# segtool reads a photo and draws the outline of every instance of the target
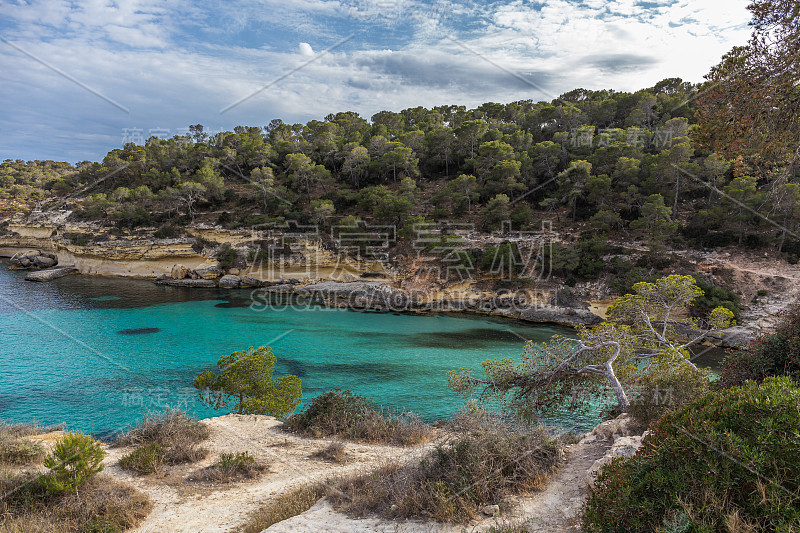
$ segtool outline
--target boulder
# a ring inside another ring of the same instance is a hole
[[[59,263],[57,257],[54,253],[38,250],[29,250],[24,252],[19,252],[11,257],[8,268],[12,270],[19,269],[46,268],[50,268],[55,266]]]
[[[177,264],[173,266],[170,277],[175,280],[181,280],[187,277],[189,269],[183,265]]]
[[[553,323],[570,326],[584,325],[593,325],[602,322],[602,318],[596,315],[587,309],[567,307],[543,307],[539,306],[524,309],[520,312],[519,319],[527,321],[545,323]]]
[[[246,276],[240,276],[241,284],[242,287],[258,287],[262,285],[262,282],[258,279]]]
[[[39,268],[51,268],[57,265],[58,261],[55,257],[38,256],[33,259],[34,265]]]
[[[632,418],[628,414],[624,413],[614,419],[603,422],[594,428],[590,434],[591,435],[601,439],[611,440],[630,435],[633,422]]]
[[[270,292],[283,293],[289,293],[296,292],[296,287],[292,284],[285,283],[283,284],[273,285],[266,288],[266,291]]]
[[[25,276],[25,280],[41,282],[50,281],[56,279],[78,272],[78,269],[73,266],[65,266],[61,267],[31,272]]]
[[[647,433],[641,436],[625,436],[617,438],[612,446],[607,452],[605,456],[595,461],[587,473],[586,481],[590,487],[593,487],[598,471],[605,465],[609,463],[614,459],[620,457],[633,457],[641,448],[643,439]]]
[[[239,276],[231,275],[225,275],[220,278],[219,283],[219,287],[224,288],[238,288],[241,283],[241,279]]]
[[[194,273],[198,278],[206,280],[212,280],[217,279],[222,277],[224,273],[222,269],[215,265],[199,268],[194,270]]]
[[[216,288],[216,282],[212,280],[196,279],[163,279],[165,280],[156,281],[156,284],[180,287]]]

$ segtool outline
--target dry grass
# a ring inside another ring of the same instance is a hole
[[[98,475],[83,484],[77,493],[69,493],[56,496],[48,495],[38,488],[37,484],[30,484],[15,493],[4,498],[0,504],[3,519],[0,523],[0,533],[43,533],[90,532],[115,533],[125,531],[138,525],[150,512],[152,505],[148,497],[134,488],[115,481],[108,476]],[[30,478],[19,477],[15,481],[19,483]]]
[[[347,391],[334,390],[326,392],[312,400],[303,412],[290,416],[286,421],[283,428],[307,437],[320,438],[334,436],[354,441],[408,446],[422,443],[430,439],[432,434],[431,428],[412,413],[387,413],[378,411],[371,400]]]
[[[202,470],[189,480],[193,481],[225,483],[254,479],[258,477],[263,473],[268,470],[268,466],[257,462],[247,451],[242,453],[232,454],[225,453],[221,454],[217,463]]]
[[[300,514],[308,510],[321,498],[325,495],[324,483],[304,486],[279,495],[249,515],[247,521],[237,529],[237,533],[259,533],[272,525]]]
[[[120,467],[142,474],[162,473],[165,466],[170,465],[195,462],[206,457],[209,451],[197,446],[211,435],[209,428],[198,420],[188,417],[181,411],[169,408],[160,413],[147,413],[139,424],[119,437],[113,445],[118,446],[136,446],[135,450],[121,458]]]
[[[348,455],[344,445],[340,442],[334,442],[312,454],[313,458],[322,460],[334,463],[343,464],[348,461]]]
[[[392,518],[432,518],[438,521],[463,523],[478,516],[481,508],[489,504],[499,504],[503,508],[507,496],[541,489],[554,470],[560,465],[562,441],[549,437],[544,430],[523,430],[512,428],[497,420],[462,416],[455,425],[463,432],[450,442],[436,447],[419,462],[387,465],[375,472],[344,480],[327,495],[338,508],[352,515],[361,516],[377,514]]]
[[[61,426],[51,427],[44,427],[37,424],[10,424],[0,421],[0,464],[19,466],[38,464],[44,458],[45,452],[44,447],[39,443],[26,438],[35,435],[61,429]]]

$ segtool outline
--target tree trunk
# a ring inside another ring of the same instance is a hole
[[[673,220],[677,219],[677,212],[678,202],[680,187],[680,174],[676,174],[676,178],[675,195],[673,204],[673,208],[672,212]]]
[[[621,384],[616,375],[610,362],[605,364],[606,370],[606,376],[610,385],[614,392],[618,401],[619,406],[622,412],[627,412],[630,405],[629,401]]]

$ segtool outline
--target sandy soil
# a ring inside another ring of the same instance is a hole
[[[587,473],[595,461],[604,456],[611,443],[602,439],[587,439],[566,448],[565,464],[553,477],[543,491],[512,500],[513,509],[508,513],[495,518],[488,518],[465,525],[451,525],[413,521],[395,521],[376,518],[354,519],[335,511],[327,501],[322,500],[306,512],[270,527],[263,533],[349,533],[354,532],[387,533],[448,533],[483,532],[503,526],[525,524],[530,530],[539,533],[561,533],[580,530],[578,522],[581,508],[586,496],[587,486],[586,479]]]
[[[211,428],[211,438],[202,445],[210,451],[207,458],[196,464],[171,467],[163,476],[135,476],[118,467],[119,458],[129,452],[131,448],[107,448],[105,472],[116,479],[130,484],[149,495],[153,503],[153,511],[135,533],[232,532],[246,521],[247,515],[276,495],[310,481],[319,481],[341,475],[370,471],[390,461],[416,458],[447,436],[440,435],[432,442],[414,448],[344,443],[349,460],[344,464],[335,464],[311,457],[313,453],[329,445],[331,441],[300,438],[279,430],[280,422],[271,417],[251,415],[227,415],[202,421]],[[353,519],[336,512],[324,499],[305,513],[268,528],[269,533],[307,532],[458,533],[465,531],[485,531],[494,526],[525,522],[538,532],[566,532],[575,526],[586,489],[585,475],[595,460],[603,456],[610,443],[604,441],[584,442],[566,448],[566,462],[543,491],[516,499],[512,512],[497,518],[489,518],[464,526],[445,525],[412,521],[400,522],[376,518]],[[269,465],[269,470],[253,481],[226,484],[192,481],[193,474],[216,462],[220,453],[247,451],[260,462]]]
[[[346,464],[340,465],[313,458],[312,454],[330,444],[329,440],[304,439],[290,435],[277,428],[281,423],[271,417],[251,415],[227,415],[203,420],[212,430],[211,438],[202,445],[210,451],[207,458],[198,463],[171,467],[164,476],[136,476],[122,470],[118,465],[119,458],[129,452],[131,448],[109,448],[105,462],[106,472],[116,479],[127,482],[149,495],[154,505],[153,510],[145,522],[134,531],[138,533],[173,532],[209,533],[230,531],[245,521],[249,512],[257,508],[272,496],[298,486],[304,482],[323,480],[330,476],[372,469],[386,461],[401,456],[412,457],[421,452],[422,448],[410,449],[385,446],[344,443],[349,459]],[[216,462],[220,453],[247,451],[260,462],[269,465],[269,470],[255,481],[224,484],[191,481],[193,474]]]

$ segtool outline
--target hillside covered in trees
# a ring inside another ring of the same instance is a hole
[[[775,161],[711,152],[707,128],[696,122],[701,86],[667,78],[653,87],[633,93],[576,89],[550,102],[487,103],[473,109],[453,105],[379,112],[367,120],[352,112],[341,112],[304,124],[287,124],[276,118],[265,127],[245,126],[209,137],[201,125],[190,126],[190,135],[149,139],[142,145],[131,143],[109,152],[102,162],[4,161],[0,167],[0,201],[6,214],[31,209],[70,209],[77,218],[116,226],[120,232],[154,227],[158,236],[173,236],[185,225],[202,222],[233,229],[287,221],[324,226],[363,222],[398,226],[400,239],[414,236],[404,229],[421,222],[469,224],[481,231],[537,230],[545,219],[579,240],[571,250],[562,249],[553,264],[566,277],[593,278],[604,265],[598,259],[610,250],[607,239],[626,242],[639,241],[656,254],[666,248],[745,247],[763,249],[796,264],[800,248],[795,230],[800,226],[800,187],[789,178],[793,168]]]

